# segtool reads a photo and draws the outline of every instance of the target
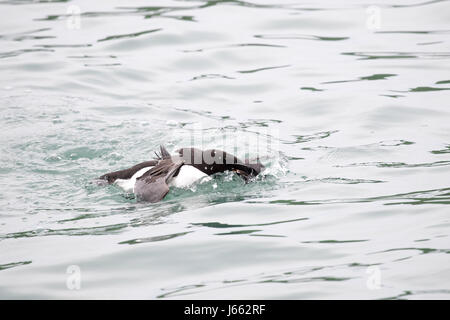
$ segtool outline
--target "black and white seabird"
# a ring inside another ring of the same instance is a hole
[[[210,149],[205,151],[195,148],[183,148],[176,151],[177,155],[170,155],[164,146],[160,146],[160,154],[155,153],[157,158],[153,160],[140,163],[130,168],[105,174],[98,178],[109,183],[114,183],[121,187],[128,192],[133,192],[138,198],[138,199],[154,203],[162,200],[167,194],[170,186],[179,187],[183,187],[188,186],[204,178],[214,174],[229,171],[235,172],[247,182],[253,177],[256,177],[264,168],[257,158],[256,163],[251,163],[247,160],[244,162],[233,155],[220,150]]]

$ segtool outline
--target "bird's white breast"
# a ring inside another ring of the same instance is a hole
[[[196,182],[208,176],[208,175],[199,170],[192,166],[188,165],[183,165],[180,169],[178,175],[169,181],[169,186],[184,188],[190,186]],[[123,189],[126,193],[134,193],[134,188],[136,181],[136,179],[146,173],[149,170],[153,167],[146,167],[138,171],[129,179],[116,179],[115,184]]]
[[[137,178],[141,176],[149,170],[153,168],[151,167],[146,167],[139,170],[129,179],[116,179],[115,184],[122,188],[126,192],[130,193],[134,193],[134,188],[136,181]]]
[[[170,181],[169,186],[173,186],[175,187],[182,188],[187,187],[200,180],[206,177],[208,177],[209,176],[196,168],[190,165],[183,165],[180,169],[180,170],[177,176],[175,177]]]

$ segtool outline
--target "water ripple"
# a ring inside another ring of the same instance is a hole
[[[329,41],[339,41],[351,39],[348,37],[338,37],[322,36],[312,35],[290,34],[259,34],[254,36],[255,38],[268,39],[289,40],[308,40]]]
[[[415,58],[424,59],[446,59],[450,57],[450,52],[395,52],[344,52],[341,54],[346,55],[355,56],[359,58],[359,60],[365,60],[386,59],[417,59]]]
[[[365,198],[355,198],[335,199],[313,200],[307,200],[303,201],[295,200],[287,200],[281,199],[268,201],[264,203],[272,204],[295,205],[319,205],[341,203],[359,203],[383,201],[385,205],[397,205],[408,204],[412,205],[435,204],[437,205],[442,204],[450,204],[450,188],[444,188],[442,189],[437,189],[411,192]],[[261,203],[258,201],[253,201],[253,203]],[[388,201],[394,201],[392,202],[386,202]]]
[[[128,34],[114,35],[110,36],[97,40],[99,42],[114,40],[126,38],[135,38],[139,36],[151,33],[154,33],[163,30],[162,28],[157,28],[159,29],[154,29],[138,32]]]

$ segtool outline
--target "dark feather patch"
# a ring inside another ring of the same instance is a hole
[[[135,189],[135,193],[139,199],[146,201],[153,202],[157,202],[162,200],[166,196],[169,191],[169,188],[167,184],[172,177],[177,174],[181,167],[185,163],[182,161],[177,161],[175,164],[170,157],[167,159],[161,160],[158,164],[136,180]]]

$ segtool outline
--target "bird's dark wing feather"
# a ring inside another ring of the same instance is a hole
[[[167,159],[171,157],[170,153],[167,150],[163,145],[160,145],[160,149],[161,155],[163,159]]]
[[[108,183],[113,183],[117,179],[129,179],[138,171],[143,168],[148,167],[156,166],[158,162],[158,160],[153,160],[149,161],[143,162],[129,168],[122,170],[108,173],[103,175],[99,177],[99,179],[108,181]]]
[[[156,159],[160,160],[167,159],[171,157],[169,152],[167,150],[163,145],[160,145],[160,151],[159,155],[156,151],[154,153],[156,157]]]
[[[161,201],[165,197],[169,191],[169,187],[165,182],[163,177],[160,178],[155,180],[156,181],[149,182],[145,180],[137,180],[135,186],[135,193],[137,197],[141,200],[146,201],[153,203]]]
[[[171,158],[162,160],[153,168],[148,171],[142,176],[137,179],[135,186],[134,191],[137,197],[142,200],[152,202],[152,203],[157,202],[163,199],[169,191],[168,183],[171,178],[178,173],[179,170],[184,163],[184,161],[173,162]]]

